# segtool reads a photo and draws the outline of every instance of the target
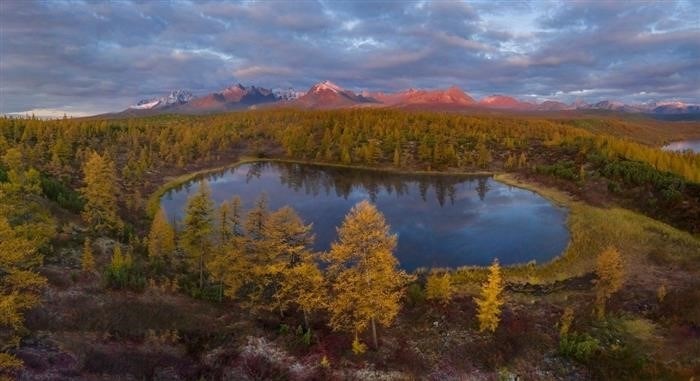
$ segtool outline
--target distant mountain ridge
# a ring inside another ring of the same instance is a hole
[[[286,105],[293,107],[298,107],[308,109],[331,109],[338,108],[359,107],[368,105],[377,104],[377,100],[344,89],[337,85],[329,81],[322,81],[313,86],[303,95]]]
[[[382,107],[436,110],[486,109],[527,112],[546,112],[576,110],[599,110],[630,113],[642,113],[660,115],[669,115],[700,114],[700,105],[675,101],[663,102],[652,102],[631,105],[612,100],[605,100],[593,104],[589,104],[581,100],[568,104],[554,100],[546,100],[539,103],[525,101],[506,95],[499,94],[487,96],[478,101],[455,85],[445,89],[410,89],[391,93],[365,91],[358,94],[327,80],[317,83],[304,92],[289,88],[269,89],[255,86],[233,85],[219,91],[196,97],[188,90],[175,90],[162,97],[140,100],[122,113],[133,114],[182,113],[191,114],[230,111],[262,107],[289,107],[305,109],[330,109],[368,107]]]

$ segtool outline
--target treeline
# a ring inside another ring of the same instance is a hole
[[[395,110],[350,110],[328,111],[266,110],[203,116],[167,116],[111,120],[89,119],[43,121],[35,119],[0,118],[0,154],[11,147],[19,148],[29,164],[66,182],[79,181],[78,173],[89,152],[95,150],[110,157],[118,163],[119,175],[126,187],[132,187],[142,181],[147,172],[169,166],[182,167],[190,163],[211,161],[228,155],[237,148],[246,147],[248,152],[262,154],[278,146],[291,158],[348,164],[389,165],[402,168],[439,169],[451,168],[474,169],[507,166],[512,167],[525,166],[533,153],[559,147],[575,140],[590,141],[590,147],[609,157],[619,157],[646,163],[658,170],[671,172],[691,181],[700,182],[700,155],[665,151],[606,135],[597,135],[576,126],[570,121],[524,118],[473,116],[454,114],[414,113]]]
[[[242,155],[279,157],[326,163],[397,168],[407,170],[466,171],[533,171],[550,175],[583,186],[586,180],[604,178],[610,192],[627,206],[691,232],[697,232],[697,214],[692,207],[686,213],[677,213],[679,204],[699,205],[698,185],[685,186],[686,181],[700,184],[700,154],[664,151],[598,132],[602,130],[618,134],[623,126],[614,124],[584,129],[575,121],[495,116],[479,116],[362,109],[328,111],[262,110],[203,116],[180,116],[172,115],[126,119],[68,119],[45,121],[34,119],[0,118],[0,156],[13,149],[18,151],[26,165],[37,169],[45,196],[74,212],[84,209],[84,201],[75,191],[85,186],[82,170],[93,151],[113,163],[117,182],[114,189],[118,196],[118,212],[126,216],[126,231],[145,229],[145,196],[162,183],[163,176],[232,162]],[[642,170],[651,173],[634,179],[645,179],[646,183],[623,180],[623,173]],[[649,205],[640,206],[637,200],[644,189],[654,192]],[[600,164],[601,160],[621,168],[615,171]],[[0,179],[7,176],[8,167],[0,167]],[[671,181],[657,179],[676,177]]]

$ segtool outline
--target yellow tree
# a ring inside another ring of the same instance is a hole
[[[23,156],[20,149],[16,148],[9,148],[1,160],[7,168],[7,178],[9,182],[3,185],[11,192],[21,194],[41,194],[42,190],[41,191],[40,175],[38,171],[33,168],[27,168],[25,163],[26,159]]]
[[[486,168],[490,164],[492,160],[492,156],[490,152],[483,141],[480,141],[477,145],[476,149],[477,151],[477,162],[478,166],[482,168]]]
[[[489,273],[487,281],[482,285],[480,297],[475,298],[478,310],[477,315],[480,326],[479,330],[482,332],[486,330],[494,332],[498,326],[500,321],[501,308],[504,302],[502,293],[504,288],[504,283],[502,278],[500,266],[497,258],[489,268]]]
[[[95,262],[94,255],[90,238],[86,238],[84,242],[84,246],[82,254],[81,263],[81,267],[84,272],[93,272],[95,269]]]
[[[303,314],[306,330],[310,328],[309,320],[313,312],[325,308],[327,300],[327,292],[325,279],[322,273],[311,256],[307,256],[301,263],[287,270],[281,284],[279,292],[281,300],[287,301],[295,305]]]
[[[452,289],[450,274],[446,273],[440,275],[433,273],[428,276],[426,287],[426,299],[437,301],[445,305],[449,304],[454,290]]]
[[[229,201],[224,201],[218,209],[218,215],[216,232],[217,244],[212,250],[211,257],[206,266],[210,274],[219,284],[219,301],[223,300],[224,295],[234,298],[238,290],[244,283],[249,268],[244,250],[243,233],[241,217],[241,202],[240,197],[236,196]]]
[[[222,245],[218,245],[212,252],[212,257],[206,262],[207,269],[214,279],[218,281],[220,286],[219,295],[219,302],[226,296],[230,298],[235,298],[238,291],[246,282],[250,276],[250,265],[245,252],[243,239],[240,237],[233,237],[229,241]]]
[[[20,367],[22,362],[6,351],[18,346],[20,341],[20,334],[24,329],[23,313],[39,303],[38,292],[46,284],[46,279],[31,270],[40,260],[35,243],[24,237],[10,225],[6,218],[0,216],[0,275],[0,333],[0,374],[5,370]]]
[[[207,257],[211,249],[211,236],[213,232],[213,202],[211,199],[209,187],[207,182],[203,180],[200,184],[199,191],[188,200],[184,221],[184,228],[181,236],[182,246],[193,267],[195,267],[199,273],[199,286],[201,290],[204,285],[204,271],[206,267]]]
[[[621,289],[624,282],[624,278],[625,274],[623,262],[619,251],[613,247],[609,247],[598,255],[596,265],[596,272],[598,279],[596,286],[596,313],[598,318],[601,319],[605,316],[605,309],[607,301],[614,293]]]
[[[150,260],[161,260],[171,255],[175,250],[176,245],[175,240],[175,233],[173,228],[167,220],[166,214],[163,208],[160,208],[154,217],[148,237],[148,252]]]
[[[290,206],[285,206],[270,214],[267,222],[264,228],[264,246],[268,252],[269,258],[265,258],[267,263],[279,267],[292,267],[301,262],[303,256],[307,254],[314,241],[314,236],[312,232],[312,224],[305,224],[295,211]]]
[[[91,152],[83,169],[85,186],[81,190],[85,200],[84,210],[82,215],[85,222],[94,232],[101,233],[107,233],[121,230],[123,224],[117,213],[117,196],[119,189],[117,183],[117,177],[114,165],[111,160],[98,154],[95,151]]]
[[[242,234],[241,207],[241,200],[239,196],[234,196],[229,203],[229,201],[224,201],[219,208],[218,213],[218,236],[220,244],[224,244],[234,237],[241,236]]]
[[[365,200],[354,206],[338,229],[338,240],[332,244],[331,251],[325,254],[331,285],[331,295],[329,300],[330,326],[335,330],[347,330],[356,334],[371,326],[373,343],[377,348],[376,322],[386,327],[393,322],[400,308],[400,302],[405,286],[412,278],[398,268],[398,262],[393,253],[396,247],[397,237],[391,234],[383,215],[372,204]]]
[[[245,229],[248,236],[251,240],[256,241],[262,239],[264,234],[265,226],[269,214],[267,210],[267,198],[265,193],[262,193],[259,197],[254,206],[248,213],[245,223]]]
[[[279,291],[287,276],[288,271],[299,264],[310,256],[310,249],[314,239],[311,224],[306,225],[291,207],[285,206],[269,215],[263,227],[263,236],[252,255],[254,263],[253,273],[256,277],[257,292],[253,296],[255,301],[271,309],[278,309],[281,315],[291,300],[283,298]],[[272,301],[265,300],[264,295],[272,295]]]

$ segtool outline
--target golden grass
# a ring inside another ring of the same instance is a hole
[[[569,215],[567,223],[570,234],[570,243],[562,255],[547,263],[536,266],[521,265],[508,267],[503,270],[510,281],[527,281],[533,283],[546,283],[582,275],[593,271],[596,257],[604,249],[609,246],[614,246],[620,251],[628,264],[635,265],[657,256],[663,256],[664,260],[682,263],[686,261],[700,259],[700,240],[687,233],[674,228],[668,225],[632,211],[620,208],[599,208],[574,200],[568,195],[557,190],[523,182],[508,174],[495,175],[496,180],[512,185],[535,191],[550,200],[569,209]]]

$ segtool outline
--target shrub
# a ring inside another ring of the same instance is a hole
[[[419,283],[413,283],[408,286],[406,295],[408,299],[408,304],[413,307],[423,304],[425,301],[426,297],[425,293]]]
[[[586,363],[590,360],[593,354],[599,349],[600,345],[599,341],[588,334],[581,334],[574,333],[562,336],[560,340],[559,349],[560,354],[566,357],[571,358],[579,362]]]
[[[43,193],[48,199],[57,203],[62,207],[72,212],[77,213],[83,211],[84,201],[78,192],[77,192],[58,180],[45,174],[41,174],[40,179],[40,185]]]
[[[551,176],[573,181],[574,180],[578,180],[579,174],[578,176],[579,170],[574,162],[569,160],[565,160],[551,165],[539,165],[535,167],[536,172],[543,174],[546,174]]]
[[[363,354],[367,351],[367,346],[358,339],[357,335],[356,335],[352,343],[352,350],[354,354],[359,355]]]
[[[140,291],[144,289],[146,284],[146,278],[138,269],[135,265],[131,254],[122,255],[120,246],[116,244],[110,264],[106,267],[104,276],[107,287],[118,289],[130,289]]]
[[[574,313],[573,309],[570,307],[565,308],[561,318],[559,329],[560,333],[562,337],[567,335],[570,329],[573,322],[574,317],[573,313]]]

